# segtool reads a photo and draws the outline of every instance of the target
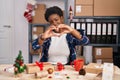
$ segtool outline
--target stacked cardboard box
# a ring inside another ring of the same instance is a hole
[[[46,9],[46,5],[44,4],[37,4],[37,9],[36,7],[35,12],[33,18],[33,22],[31,23],[39,24],[37,23],[46,24],[47,22],[45,19],[44,14]]]
[[[120,16],[120,0],[94,0],[94,16]]]
[[[93,73],[97,74],[101,73],[103,68],[102,65],[103,64],[90,63],[86,66],[85,65],[85,69],[87,73]]]
[[[74,9],[75,13],[75,16],[120,16],[120,0],[75,0],[75,11]]]
[[[113,62],[113,48],[111,47],[94,47],[93,50],[93,62],[99,63],[110,62],[110,63]]]
[[[74,9],[75,13],[75,16],[93,16],[93,0],[75,0],[75,11]]]

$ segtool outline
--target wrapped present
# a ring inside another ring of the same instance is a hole
[[[35,63],[31,63],[33,64],[27,64],[26,67],[26,72],[29,74],[33,74],[37,72],[40,72],[41,70],[39,66]],[[43,62],[43,71],[47,71],[50,67],[51,68],[54,70],[54,66],[51,64],[47,62]]]
[[[85,71],[88,73],[93,73],[97,74],[101,73],[103,69],[103,65],[101,64],[92,63],[88,64],[85,68]]]

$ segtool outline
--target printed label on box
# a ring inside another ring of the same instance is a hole
[[[35,16],[35,10],[32,11],[32,16]]]
[[[96,63],[101,64],[102,64],[102,59],[98,59],[97,58]]]
[[[81,6],[76,6],[76,13],[80,13],[81,11]]]
[[[37,30],[36,26],[35,28],[34,26],[33,31],[36,32]]]
[[[97,49],[96,51],[96,55],[101,55],[102,51],[101,53],[101,49]]]

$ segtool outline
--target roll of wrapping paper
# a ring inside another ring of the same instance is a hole
[[[36,72],[35,74],[35,78],[41,78],[49,76],[48,75],[48,71],[39,71],[41,72]]]

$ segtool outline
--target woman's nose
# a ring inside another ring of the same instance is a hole
[[[55,26],[57,26],[58,25],[56,21],[54,21],[53,24]]]

